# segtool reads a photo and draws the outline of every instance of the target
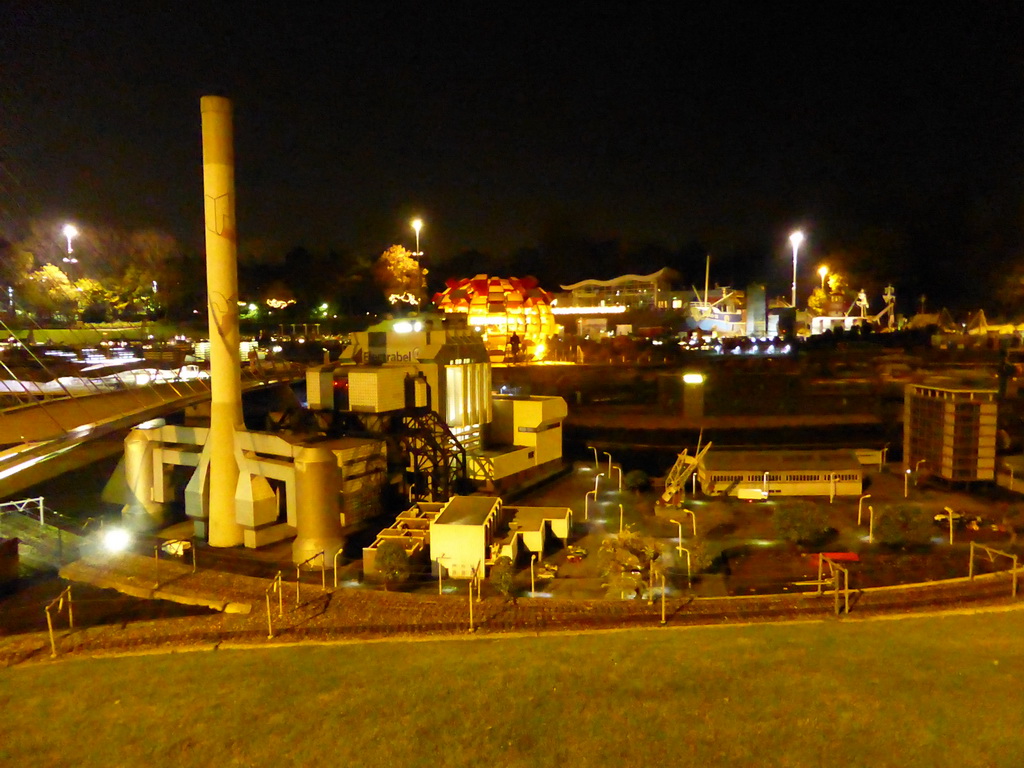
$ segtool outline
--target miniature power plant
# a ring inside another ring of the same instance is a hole
[[[247,429],[242,419],[237,298],[237,270],[231,106],[227,98],[202,97],[212,395],[208,424],[171,425],[158,421],[139,426],[129,433],[115,480],[122,480],[123,519],[135,528],[158,528],[165,522],[167,504],[182,496],[196,535],[215,547],[259,547],[292,538],[292,561],[302,564],[320,552],[328,561],[342,549],[349,534],[383,511],[384,494],[415,502],[449,504],[452,498],[477,488],[494,495],[561,470],[562,423],[568,411],[563,398],[492,396],[489,352],[482,338],[457,315],[422,316],[386,321],[358,334],[337,363],[307,371],[307,407],[271,432]],[[175,488],[175,466],[191,469],[185,488]]]

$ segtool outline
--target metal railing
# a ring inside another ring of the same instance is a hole
[[[51,658],[57,658],[57,653],[54,635],[52,614],[55,608],[58,614],[63,610],[66,597],[69,623],[69,630],[74,626],[71,587],[69,586],[62,591],[59,596],[49,603],[45,608],[49,637],[51,648]]]
[[[268,639],[273,639],[274,635],[273,630],[271,610],[271,592],[277,592],[279,603],[279,618],[283,618],[283,600],[282,577],[282,572],[278,571],[265,593],[267,614],[268,630]]]
[[[300,602],[301,571],[302,567],[311,563],[318,558],[320,558],[322,581],[322,590],[326,592],[326,578],[325,551],[322,550],[304,561],[296,565],[296,607]]]
[[[984,550],[988,556],[990,562],[994,562],[996,556],[1009,558],[1012,562],[1012,568],[1011,572],[1012,578],[1012,590],[1011,594],[1013,598],[1017,598],[1018,588],[1018,557],[1017,555],[999,550],[971,541],[970,546],[969,579],[973,581],[975,576],[974,570],[975,550],[980,549]]]
[[[155,588],[160,588],[160,554],[161,550],[170,554],[183,556],[186,549],[191,551],[192,573],[195,573],[197,569],[196,558],[196,548],[194,539],[170,539],[159,542],[154,545],[155,577],[156,584]],[[176,549],[180,550],[177,552],[173,551]]]

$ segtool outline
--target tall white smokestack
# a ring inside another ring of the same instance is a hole
[[[212,395],[211,404],[209,499],[208,544],[217,547],[232,547],[243,543],[243,529],[236,521],[235,494],[239,473],[234,446],[236,429],[243,429],[240,374],[237,271],[237,239],[235,215],[233,132],[231,103],[226,97],[204,96],[201,100],[210,351]]]

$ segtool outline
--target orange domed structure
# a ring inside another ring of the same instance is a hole
[[[470,279],[452,279],[448,281],[446,290],[434,296],[434,304],[442,312],[467,314],[469,325],[479,331],[483,337],[493,363],[517,358],[523,360],[539,360],[545,357],[547,339],[560,331],[551,309],[552,295],[540,288],[535,278],[501,278],[478,275]],[[517,356],[513,336],[517,336],[520,344]]]

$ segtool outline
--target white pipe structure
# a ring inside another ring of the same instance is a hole
[[[201,101],[209,330],[210,342],[211,399],[208,542],[213,547],[233,547],[243,543],[243,530],[235,518],[235,492],[239,477],[239,469],[235,453],[235,430],[243,427],[240,376],[237,274],[237,234],[235,216],[234,162],[232,112],[231,101],[221,96],[202,96]]]

